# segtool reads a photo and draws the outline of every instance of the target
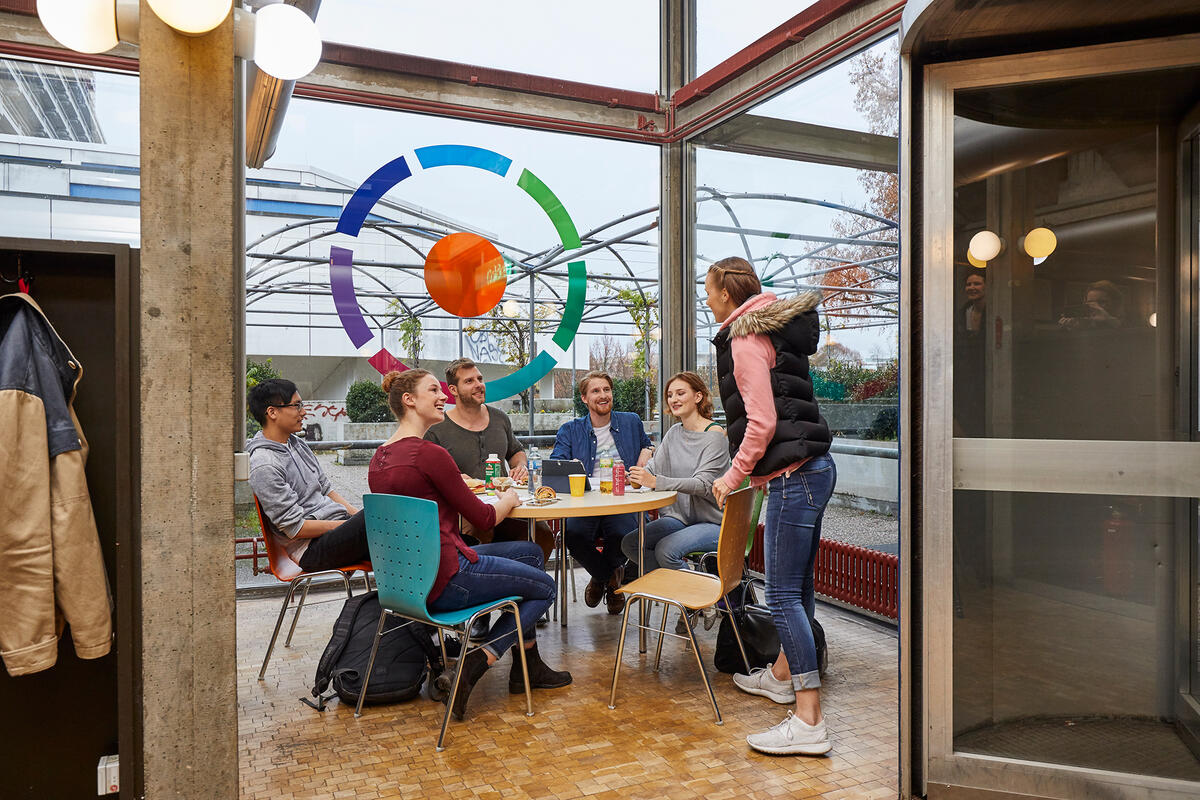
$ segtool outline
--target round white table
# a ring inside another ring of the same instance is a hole
[[[628,488],[622,497],[593,490],[585,492],[583,496],[576,497],[559,493],[557,502],[538,506],[525,503],[515,508],[510,514],[511,518],[528,520],[530,540],[534,534],[534,523],[538,520],[561,520],[560,543],[556,567],[559,578],[560,614],[560,625],[567,626],[566,571],[567,557],[565,535],[567,518],[601,516],[641,512],[663,508],[675,502],[677,493],[673,491],[636,490]],[[642,561],[645,519],[643,514],[638,513],[639,531],[638,563],[639,575],[644,574]],[[646,652],[646,634],[643,626],[639,638],[639,652]],[[643,604],[643,615],[646,610]]]

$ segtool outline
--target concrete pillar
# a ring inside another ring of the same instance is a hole
[[[232,19],[203,37],[186,38],[164,25],[143,0],[140,13],[140,120],[141,185],[140,356],[141,702],[142,786],[145,798],[231,798],[238,794],[234,581],[231,541],[234,527],[231,437],[237,418],[231,380],[242,372],[234,362],[234,266],[242,263],[235,241],[242,222],[238,215],[243,187],[240,154],[235,142],[235,70]]]

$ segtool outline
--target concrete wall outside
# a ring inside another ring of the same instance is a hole
[[[833,503],[840,505],[894,515],[898,512],[899,480],[899,461],[895,459],[834,453],[833,457],[838,472]],[[897,442],[873,441],[863,442],[869,445],[896,449]]]

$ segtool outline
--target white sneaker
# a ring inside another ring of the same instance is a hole
[[[831,748],[824,718],[815,725],[807,724],[789,712],[786,718],[779,724],[763,732],[747,736],[747,742],[750,747],[760,752],[779,755],[821,755],[829,752]]]
[[[741,674],[734,674],[733,679],[736,686],[743,691],[751,694],[766,697],[779,704],[790,705],[796,701],[795,692],[790,682],[776,679],[773,675],[770,666],[752,670],[749,675]]]

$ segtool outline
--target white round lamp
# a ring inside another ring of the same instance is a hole
[[[116,47],[118,42],[116,13],[114,0],[37,0],[36,8],[40,20],[48,33],[58,42],[68,49],[84,53],[101,53]]]
[[[1003,243],[1000,237],[992,231],[984,230],[974,235],[970,241],[968,251],[969,255],[974,256],[978,261],[987,262],[992,260],[999,255],[1003,247]]]
[[[232,7],[232,0],[148,0],[150,7],[163,22],[182,34],[196,36],[204,34],[214,29],[222,23],[229,14]]]
[[[505,317],[514,319],[519,316],[521,312],[520,306],[514,299],[508,299],[502,306],[502,312]]]
[[[254,62],[261,71],[281,80],[298,80],[311,72],[320,61],[322,50],[322,41],[316,24],[307,14],[293,6],[279,3],[263,7],[254,14],[255,29],[254,40]]]

